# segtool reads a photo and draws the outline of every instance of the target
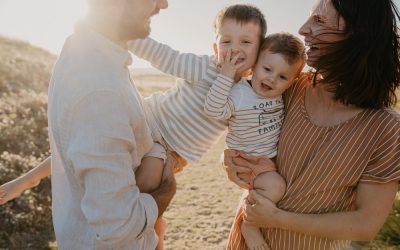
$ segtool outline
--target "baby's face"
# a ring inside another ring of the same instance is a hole
[[[300,71],[300,67],[302,66],[301,60],[290,65],[282,55],[278,53],[272,53],[266,49],[265,51],[261,52],[256,65],[253,71],[252,81],[251,79],[252,86],[256,93],[260,96],[268,98],[274,98],[278,97],[283,94],[284,91],[290,87],[294,80],[298,75]]]
[[[231,49],[232,53],[231,58],[238,54],[240,55],[236,63],[237,64],[244,62],[242,66],[237,70],[237,75],[241,76],[244,72],[248,70],[255,64],[257,57],[259,46],[260,27],[254,22],[240,23],[233,19],[226,19],[222,24],[217,37],[217,41],[214,45],[214,50],[217,56],[219,62],[220,62],[220,58],[226,55],[228,50]]]

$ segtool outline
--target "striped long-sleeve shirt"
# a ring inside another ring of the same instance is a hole
[[[148,61],[156,68],[165,73],[181,78],[177,82],[176,86],[168,91],[161,93],[155,93],[144,100],[145,105],[148,105],[149,109],[152,113],[162,136],[169,146],[177,152],[182,157],[190,162],[194,162],[200,159],[205,153],[209,149],[216,143],[227,127],[227,122],[210,118],[204,112],[204,102],[210,87],[217,77],[218,71],[214,64],[209,56],[200,56],[190,53],[182,53],[148,38],[143,40],[138,40],[132,41],[129,45],[129,50],[139,57]]]
[[[306,89],[312,87],[311,78],[306,73],[284,94],[285,106],[285,121],[281,131],[280,140],[278,145],[277,166],[279,174],[286,180],[287,188],[285,195],[277,205],[284,210],[296,213],[313,214],[321,214],[355,210],[356,192],[359,183],[384,183],[400,180],[400,115],[391,109],[382,109],[378,110],[366,109],[347,121],[335,126],[325,127],[313,124],[308,115],[304,102]],[[349,247],[350,241],[330,239],[277,228],[261,229],[272,250],[320,250],[345,249]],[[228,245],[228,249],[237,250],[247,249],[240,233],[239,222],[243,211],[239,208],[236,219],[232,228]]]
[[[242,78],[238,83],[234,84],[233,80],[221,74],[220,74],[208,92],[205,103],[204,108],[206,114],[215,119],[228,120],[228,133],[226,137],[227,146],[231,149],[240,150],[255,156],[262,156],[272,158],[276,156],[280,130],[283,122],[284,114],[284,108],[282,96],[275,98],[265,98],[258,95],[257,94],[246,79]]]

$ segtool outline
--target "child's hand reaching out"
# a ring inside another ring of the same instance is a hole
[[[234,55],[232,55],[232,49],[229,49],[225,55],[222,54],[222,56],[218,58],[218,68],[220,69],[220,73],[232,79],[234,79],[238,69],[245,63],[243,62],[238,62],[239,56],[240,58],[240,53],[238,53]]]

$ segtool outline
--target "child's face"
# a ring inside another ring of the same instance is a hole
[[[224,57],[229,49],[233,50],[232,51],[232,57],[238,54],[240,54],[239,58],[235,64],[244,63],[237,71],[236,76],[242,76],[242,74],[251,68],[255,64],[257,57],[259,46],[260,27],[254,22],[240,23],[233,19],[226,19],[222,24],[219,33],[217,37],[217,41],[214,45],[214,50],[217,56],[218,62],[220,62],[220,58]]]
[[[278,53],[272,53],[267,50],[260,53],[257,63],[253,71],[253,74],[251,82],[253,88],[257,94],[263,97],[270,98],[274,98],[278,97],[283,94],[284,91],[290,87],[293,81],[298,75],[300,71],[301,62],[299,61],[290,65],[282,55]]]

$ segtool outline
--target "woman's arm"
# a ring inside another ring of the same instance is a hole
[[[245,221],[255,226],[269,228],[280,228],[301,233],[334,239],[365,241],[372,240],[382,226],[391,209],[397,191],[398,183],[396,182],[383,183],[385,184],[367,183],[359,183],[357,190],[356,207],[355,211],[320,214],[302,214],[289,212],[279,209],[270,201],[259,194],[255,190],[250,191],[250,195],[255,201],[255,205],[245,204],[244,208],[246,213]]]
[[[49,157],[46,159],[37,166],[28,172],[17,178],[0,186],[0,205],[4,204],[9,201],[13,199],[18,197],[21,193],[28,189],[32,188],[38,185],[42,179],[46,177],[51,175],[51,158]]]

